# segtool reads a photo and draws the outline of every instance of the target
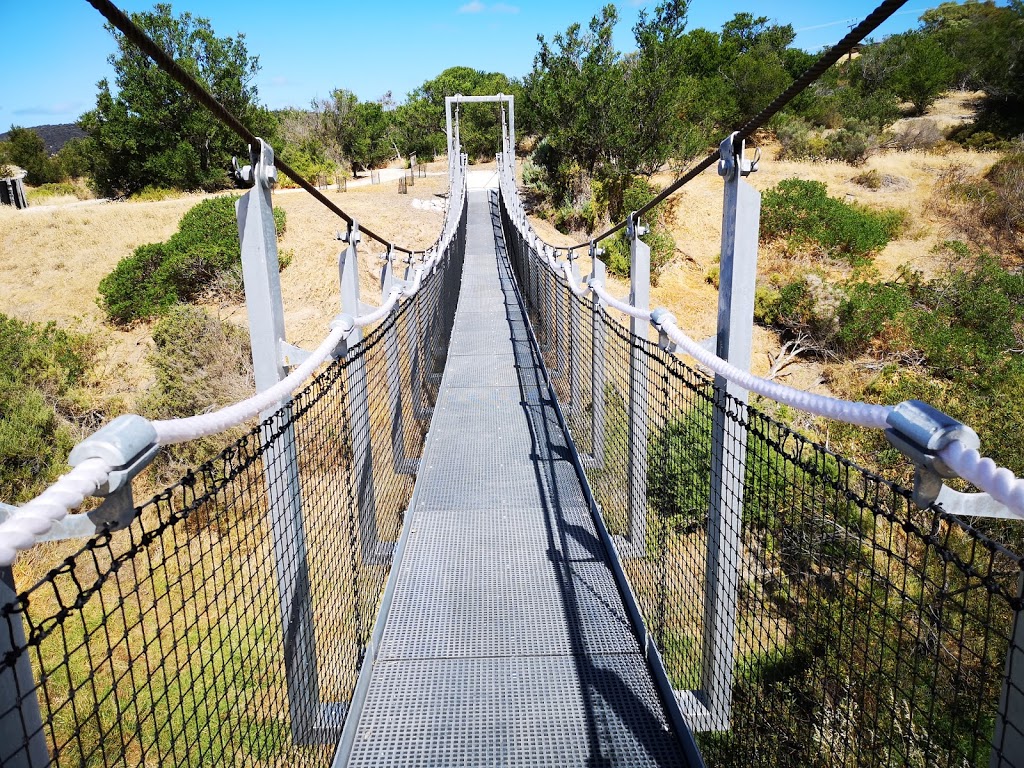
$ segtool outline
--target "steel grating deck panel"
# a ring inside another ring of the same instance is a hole
[[[348,756],[348,766],[684,766],[682,745],[669,723],[611,569],[529,337],[527,321],[500,254],[487,194],[472,192],[463,282],[447,362],[417,480],[407,537],[393,597]]]

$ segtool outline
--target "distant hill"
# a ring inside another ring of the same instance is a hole
[[[48,154],[52,155],[61,149],[65,143],[73,139],[85,137],[87,133],[73,123],[65,124],[45,125],[29,127],[44,140]],[[0,141],[6,140],[8,134],[4,133],[0,135]]]

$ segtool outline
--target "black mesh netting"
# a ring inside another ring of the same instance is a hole
[[[772,418],[729,397],[711,380],[593,304],[593,293],[578,299],[538,254],[502,207],[504,230],[511,259],[549,374],[596,501],[683,710],[709,766],[979,766],[1024,767],[1024,756],[1005,749],[999,714],[1008,646],[1016,627],[1018,648],[1024,647],[1021,593],[1024,558],[939,508],[918,509],[906,490],[862,469]],[[1017,702],[1024,692],[1008,683]],[[732,712],[721,720],[722,703]]]
[[[465,210],[461,224],[439,267],[425,278],[423,288],[338,360],[326,366],[290,403],[204,465],[139,507],[127,529],[97,534],[35,584],[0,602],[0,680],[0,761],[1,765],[174,766],[195,765],[330,765],[373,628],[444,365],[464,252]],[[46,557],[45,545],[30,556]]]

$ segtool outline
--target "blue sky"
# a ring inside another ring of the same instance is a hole
[[[208,18],[219,36],[245,33],[249,52],[259,56],[262,67],[257,83],[261,100],[270,107],[307,106],[313,98],[324,97],[336,86],[350,89],[363,99],[376,99],[390,89],[400,102],[409,91],[449,66],[462,65],[521,77],[531,69],[538,32],[549,38],[575,21],[584,23],[604,5],[600,0],[450,0],[432,1],[382,0],[373,1],[276,0],[176,0],[174,10]],[[97,81],[112,74],[106,58],[115,48],[99,14],[84,0],[0,0],[0,28],[4,28],[4,70],[0,84],[0,132],[11,126],[69,122],[94,105]],[[878,0],[759,2],[732,0],[692,0],[688,27],[717,29],[736,12],[745,11],[795,25],[798,45],[812,51],[840,40],[850,26],[871,11]],[[919,13],[938,2],[910,2],[878,31],[881,36],[916,26]],[[640,9],[656,2],[619,1],[620,20],[616,42],[622,50],[631,47],[631,28]],[[128,12],[150,9],[153,2],[121,0],[119,6]]]

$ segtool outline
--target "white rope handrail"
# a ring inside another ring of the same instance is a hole
[[[678,326],[671,315],[660,317],[660,324],[652,319],[652,311],[642,309],[615,297],[603,286],[587,281],[576,281],[570,263],[558,261],[546,252],[553,247],[541,240],[525,218],[525,212],[516,206],[517,216],[513,221],[524,237],[540,242],[544,251],[542,261],[557,277],[563,279],[572,294],[581,297],[593,291],[605,305],[632,317],[650,322],[679,348],[705,368],[750,391],[803,412],[866,428],[885,429],[889,427],[887,418],[894,408],[888,406],[846,400],[808,392],[758,376],[735,366],[704,347],[689,336]],[[1024,480],[958,440],[953,440],[937,454],[947,466],[959,476],[1004,505],[1017,516],[1024,519]],[[501,179],[503,192],[508,196],[511,183],[504,172]]]
[[[464,172],[458,176],[460,184],[454,199],[450,196],[440,239],[433,248],[433,255],[417,268],[412,284],[393,288],[384,304],[368,313],[351,318],[351,323],[339,323],[302,364],[274,386],[249,398],[212,412],[184,418],[152,421],[158,445],[165,446],[219,433],[240,425],[288,399],[337,349],[354,328],[373,325],[385,319],[402,298],[409,299],[416,295],[422,286],[423,278],[440,260],[451,243],[458,228],[453,208],[458,208],[457,216],[461,217],[466,195],[465,176]],[[58,522],[106,485],[114,468],[101,458],[87,459],[59,478],[40,494],[20,507],[0,525],[0,566],[12,566],[18,552],[30,548]]]

